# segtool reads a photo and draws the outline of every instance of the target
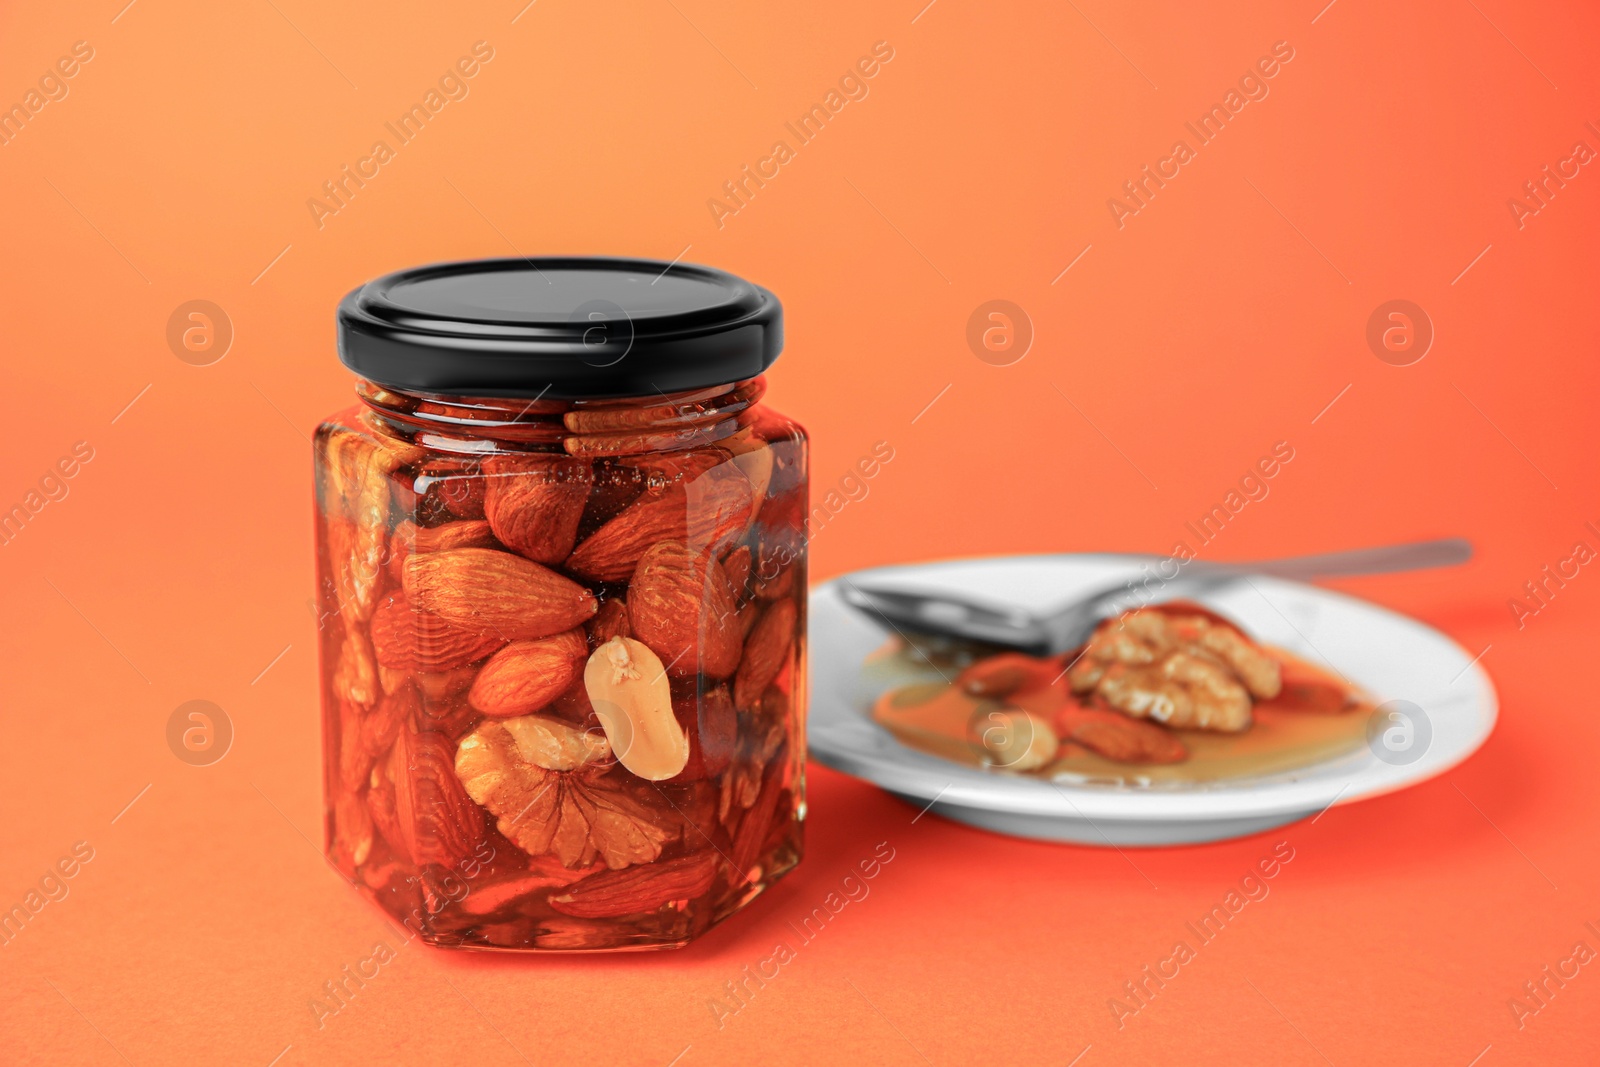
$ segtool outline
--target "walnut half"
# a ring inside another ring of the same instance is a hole
[[[1272,699],[1282,688],[1279,663],[1237,630],[1200,615],[1179,614],[1153,609],[1139,609],[1102,623],[1068,674],[1074,693],[1099,695],[1108,705],[1132,717],[1153,719],[1170,727],[1239,732],[1251,726],[1253,699]]]
[[[601,857],[612,870],[655,860],[677,831],[659,824],[655,813],[632,797],[612,770],[610,746],[604,738],[555,719],[534,715],[500,720],[486,719],[459,743],[454,769],[470,797],[497,817],[497,828],[530,856],[552,854],[566,867],[586,865]]]

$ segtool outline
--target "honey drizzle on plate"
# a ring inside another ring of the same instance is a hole
[[[1328,682],[1348,692],[1352,688],[1343,679],[1280,648],[1262,646],[1283,665],[1286,685],[1281,697],[1255,703],[1251,728],[1236,734],[1199,730],[1171,730],[1190,752],[1186,761],[1169,764],[1132,764],[1113,761],[1072,743],[1064,743],[1057,760],[1023,777],[1061,778],[1111,786],[1143,787],[1228,782],[1285,773],[1350,754],[1362,748],[1372,702],[1362,694],[1352,691],[1347,708],[1336,711],[1298,709],[1294,681]],[[982,748],[971,739],[970,723],[998,704],[968,695],[943,680],[928,680],[931,668],[897,641],[868,660],[868,673],[905,681],[880,695],[872,709],[872,718],[910,748],[972,767],[989,767]],[[1039,700],[1037,709],[1048,716],[1060,697],[1046,694],[1032,699],[1025,695],[1011,698],[1007,703],[1024,707]],[[996,767],[995,773],[1012,773]]]

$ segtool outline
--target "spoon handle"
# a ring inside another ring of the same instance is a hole
[[[987,642],[1040,655],[1059,653],[1082,642],[1100,619],[1117,612],[1115,605],[1130,594],[1131,584],[1128,580],[1083,594],[1042,617],[1021,609],[978,601],[942,591],[888,589],[841,580],[840,595],[848,603],[886,628]],[[1169,596],[1221,587],[1254,574],[1303,581],[1325,578],[1417,570],[1461,564],[1472,558],[1472,545],[1463,538],[1444,539],[1253,562],[1227,563],[1192,562],[1183,573],[1161,585]]]
[[[1471,543],[1462,537],[1434,540],[1248,563],[1219,565],[1224,567],[1301,581],[1323,578],[1388,573],[1457,565],[1470,561],[1473,551]]]

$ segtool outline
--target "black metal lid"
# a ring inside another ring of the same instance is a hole
[[[473,396],[521,396],[571,399],[644,396],[724,384],[760,375],[775,361],[783,346],[781,304],[771,292],[726,272],[698,265],[623,258],[538,257],[482,260],[425,265],[382,276],[347,294],[338,309],[338,351],[344,365],[368,380],[398,390]]]

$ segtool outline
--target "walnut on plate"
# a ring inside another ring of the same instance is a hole
[[[1253,700],[1275,698],[1283,687],[1279,663],[1234,627],[1203,615],[1146,608],[1132,611],[1101,623],[1067,676],[1074,693],[1098,695],[1107,705],[1135,718],[1150,718],[1170,727],[1239,732],[1251,725]]]

